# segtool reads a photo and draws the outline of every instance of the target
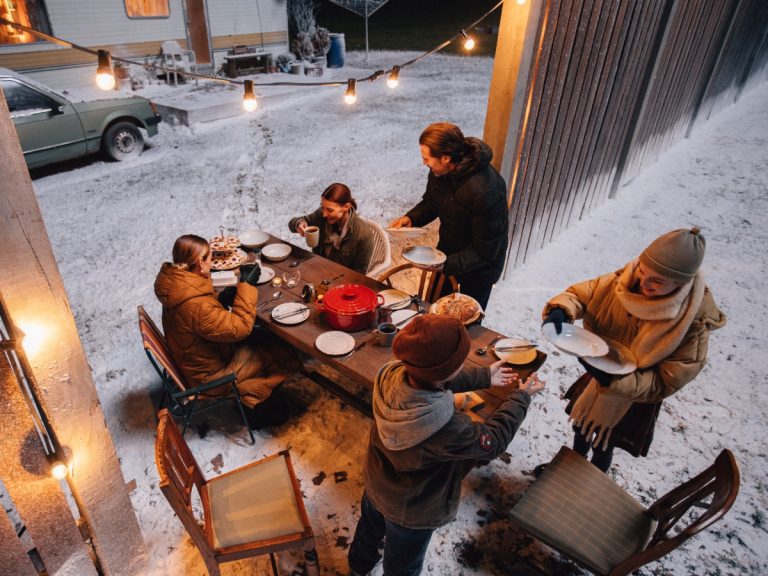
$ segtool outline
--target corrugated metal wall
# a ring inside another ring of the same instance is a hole
[[[733,99],[749,77],[766,68],[768,13],[766,0],[552,0],[542,3],[542,11],[516,147],[514,167],[509,181],[511,185],[510,215],[512,223],[508,267],[514,268],[614,193],[689,131],[695,120],[705,118],[719,101]]]

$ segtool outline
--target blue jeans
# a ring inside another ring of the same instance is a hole
[[[388,520],[380,513],[364,493],[361,502],[361,516],[358,522],[348,557],[350,569],[359,574],[368,574],[380,560],[379,546],[384,539],[384,576],[418,576],[421,571],[427,548],[434,529],[415,529],[403,527]]]

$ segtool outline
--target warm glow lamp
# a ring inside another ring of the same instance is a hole
[[[112,90],[115,86],[115,79],[112,67],[110,52],[103,50],[98,50],[98,64],[96,78],[96,82],[98,87],[103,90]]]
[[[349,105],[353,105],[356,101],[356,79],[349,79],[348,82],[344,98],[345,102]]]
[[[244,109],[248,112],[252,112],[257,108],[258,104],[255,95],[252,80],[245,80],[244,82],[245,92],[244,96],[243,105]]]
[[[472,50],[475,46],[475,39],[470,36],[463,30],[460,33],[463,42],[464,48],[468,51]]]
[[[63,463],[59,461],[52,463],[51,469],[51,475],[57,480],[63,480],[67,476],[68,470],[67,466]]]
[[[397,87],[399,83],[399,78],[400,66],[394,65],[390,74],[387,80],[387,86],[393,89]]]

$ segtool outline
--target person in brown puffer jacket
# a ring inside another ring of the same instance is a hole
[[[623,355],[634,361],[636,368],[626,373],[609,374],[580,359],[587,371],[564,395],[569,401],[566,411],[574,422],[574,450],[585,456],[592,450],[592,463],[605,472],[610,467],[614,448],[619,447],[636,457],[648,454],[662,400],[675,393],[697,376],[705,364],[710,332],[725,325],[726,317],[718,308],[699,270],[705,251],[705,240],[698,228],[673,230],[657,238],[635,259],[621,269],[572,286],[547,302],[542,314],[545,323],[552,322],[558,335],[562,324],[581,318],[586,329],[623,348]]]
[[[250,338],[254,326],[258,296],[258,289],[243,277],[238,285],[231,309],[225,308],[218,300],[210,279],[211,251],[208,242],[199,236],[187,235],[177,238],[173,248],[173,263],[164,262],[154,284],[155,294],[163,306],[162,321],[165,337],[173,358],[191,385],[196,386],[234,372],[237,376],[237,386],[243,405],[252,409],[269,397],[273,390],[289,376],[288,368],[296,368],[297,364],[290,351],[284,347],[268,343],[253,343]],[[227,394],[229,389],[226,385],[208,392],[208,396]],[[253,284],[258,279],[259,271],[254,269]]]

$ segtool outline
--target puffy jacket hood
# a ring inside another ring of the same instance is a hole
[[[213,287],[209,278],[204,278],[192,272],[174,267],[172,263],[166,262],[162,266],[155,282],[155,294],[163,306],[169,308],[175,308],[193,298],[210,295],[214,295]]]
[[[460,161],[450,175],[458,178],[462,178],[485,168],[489,165],[493,157],[493,153],[490,147],[480,139],[473,137],[466,138],[470,151]]]
[[[387,449],[395,451],[402,450],[415,446],[430,437],[448,423],[454,412],[453,394],[448,391],[430,391],[415,389],[407,384],[407,375],[404,365],[400,362],[390,362],[381,368],[374,382],[373,401],[374,416],[382,443]]]

